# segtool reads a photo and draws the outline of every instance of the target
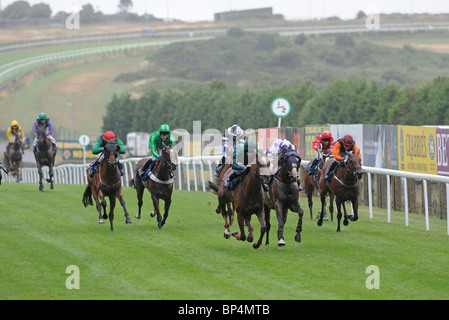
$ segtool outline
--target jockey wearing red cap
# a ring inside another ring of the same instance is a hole
[[[98,159],[90,165],[91,170],[90,175],[92,177],[95,175],[97,166],[103,159],[103,154],[102,152],[104,147],[110,139],[111,140],[115,140],[120,149],[119,153],[122,154],[126,153],[126,149],[122,141],[111,131],[107,131],[102,135],[101,135],[92,148],[91,152],[94,154],[98,154],[101,153]],[[123,175],[122,169],[122,165],[119,161],[119,166],[121,174]]]
[[[321,159],[321,153],[328,154],[332,152],[334,144],[334,140],[332,134],[328,131],[324,131],[323,133],[319,134],[312,144],[313,149],[316,151],[317,156],[309,167],[308,169],[308,173],[309,175],[313,175]]]
[[[338,140],[335,144],[333,148],[333,154],[335,161],[331,165],[326,175],[325,180],[329,182],[331,177],[335,172],[339,164],[343,163],[349,156],[348,152],[352,151],[354,153],[358,153],[360,158],[361,158],[360,150],[353,139],[352,135],[345,135],[344,137]]]

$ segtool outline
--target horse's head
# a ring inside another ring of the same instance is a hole
[[[20,148],[22,144],[21,134],[20,133],[18,129],[14,134],[14,145],[16,148]]]
[[[278,159],[279,168],[288,174],[292,181],[297,179],[299,167],[300,167],[301,159],[297,151],[293,149],[282,148],[281,151],[279,161]]]
[[[47,135],[46,136],[47,128],[44,126],[38,126],[36,131],[37,135],[37,140],[40,142],[46,141]]]
[[[347,169],[349,173],[356,176],[359,181],[362,177],[363,173],[362,165],[361,164],[361,160],[358,153],[353,153],[351,152],[345,164]]]
[[[165,163],[165,165],[169,166],[171,171],[172,171],[176,170],[178,163],[178,159],[177,152],[170,146],[166,146],[163,142],[164,148],[162,149],[161,160],[161,161]]]
[[[103,150],[104,150],[104,155],[107,160],[109,165],[111,168],[118,164],[118,157],[120,149],[115,140],[109,140],[105,146]]]

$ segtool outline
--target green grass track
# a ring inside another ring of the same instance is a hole
[[[350,223],[340,234],[336,232],[336,222],[325,222],[321,228],[305,214],[301,245],[293,241],[297,215],[290,212],[285,232],[287,245],[278,250],[276,237],[277,221],[273,211],[272,218],[271,245],[255,250],[250,243],[223,239],[223,219],[214,212],[217,197],[211,193],[175,191],[169,217],[165,226],[159,231],[155,218],[150,218],[151,206],[149,192],[145,193],[143,212],[141,221],[134,218],[137,208],[135,189],[125,188],[125,198],[133,223],[126,226],[122,207],[117,203],[114,225],[115,230],[111,233],[108,219],[104,225],[99,225],[95,208],[82,206],[83,186],[55,185],[55,190],[38,191],[38,185],[3,183],[0,187],[0,299],[207,299],[265,299],[269,300],[316,299],[449,299],[449,237],[446,233],[446,221],[431,217],[431,231],[424,231],[424,217],[414,214],[410,219],[410,228],[403,225],[403,213],[394,212],[392,222],[387,224],[385,211],[375,211],[373,220],[369,220],[367,207],[362,207],[359,221]],[[370,264],[379,267],[379,289],[368,290],[365,283],[370,274],[365,271]],[[80,289],[66,289],[66,279],[72,275],[65,270],[70,265],[78,266]],[[256,238],[259,233],[259,223],[253,215]],[[301,197],[301,205],[306,210],[306,199]]]

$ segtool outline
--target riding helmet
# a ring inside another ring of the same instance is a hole
[[[354,145],[354,141],[352,136],[350,135],[346,135],[342,138],[342,142],[345,146],[349,146],[349,147]]]
[[[111,131],[106,131],[103,136],[103,137],[106,141],[113,140],[116,138],[115,134]]]
[[[331,132],[327,131],[325,131],[321,134],[321,138],[324,140],[330,140],[332,139],[332,135]]]
[[[160,133],[170,133],[170,128],[168,124],[162,124],[159,130]]]
[[[228,134],[233,137],[239,137],[243,134],[243,130],[236,124],[235,124],[228,129]]]
[[[11,123],[11,126],[18,126],[19,124],[17,120],[13,120]]]
[[[47,120],[47,115],[46,114],[42,112],[43,113],[40,113],[38,118],[40,119],[38,120]]]

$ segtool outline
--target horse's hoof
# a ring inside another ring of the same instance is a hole
[[[126,219],[126,224],[132,224],[132,223],[131,219]]]
[[[300,233],[297,233],[294,238],[295,242],[300,243],[301,241],[301,237]]]
[[[286,245],[285,241],[283,240],[285,239],[279,239],[278,243],[278,247],[281,247]]]
[[[247,241],[251,243],[252,241],[253,243],[253,236],[248,236],[247,239]]]
[[[136,214],[135,217],[136,219],[140,219],[141,218],[140,214]]]
[[[348,226],[349,222],[346,218],[343,222],[344,226]]]
[[[353,220],[354,222],[358,220],[358,217],[353,216],[355,217],[352,218],[352,222]]]
[[[322,226],[323,221],[321,219],[317,221],[317,225],[320,226]]]
[[[54,189],[54,185],[52,184],[51,183],[50,189]]]
[[[258,249],[260,247],[260,243],[259,245],[257,242],[253,244],[253,248],[256,249]]]
[[[103,224],[104,222],[104,220],[103,219],[99,219],[99,224]]]
[[[151,217],[154,217],[156,215],[154,211],[153,210],[150,214]]]
[[[350,221],[355,221],[352,219],[354,219],[353,215],[349,215],[348,217],[347,215],[347,219],[352,220]]]

